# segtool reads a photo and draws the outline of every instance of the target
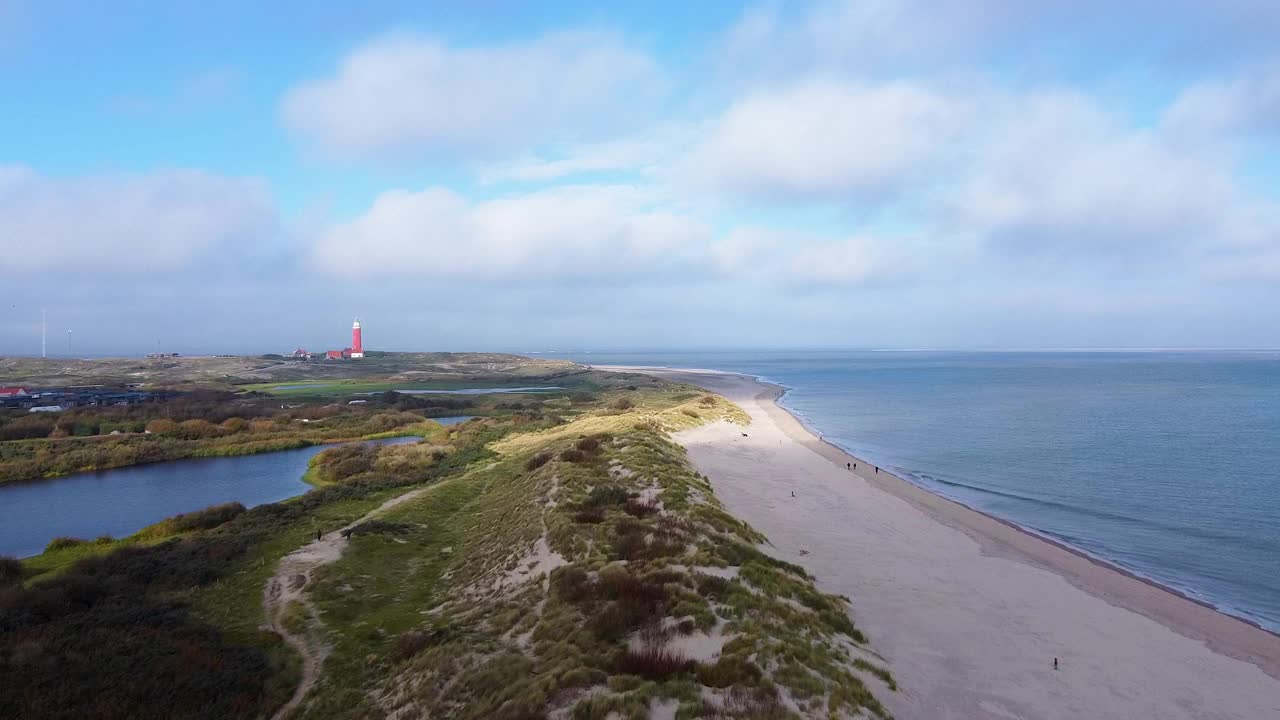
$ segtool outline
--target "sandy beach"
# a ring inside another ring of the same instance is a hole
[[[902,689],[881,698],[900,720],[1061,719],[1280,718],[1280,637],[927,491],[867,464],[820,440],[774,402],[782,389],[745,376],[710,371],[627,368],[694,384],[724,395],[748,412],[753,422],[746,430],[722,422],[677,434],[697,469],[709,477],[728,510],[768,535],[778,555],[809,568],[824,590],[850,597],[855,621],[887,661]]]

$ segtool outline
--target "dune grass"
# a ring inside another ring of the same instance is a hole
[[[324,569],[312,595],[333,647],[322,682],[301,710],[306,718],[397,716],[520,719],[559,713],[572,718],[647,718],[655,702],[677,703],[677,718],[849,716],[862,712],[887,716],[869,686],[892,688],[892,680],[849,618],[846,601],[818,592],[807,572],[760,549],[764,537],[722,510],[708,481],[694,472],[666,431],[716,419],[739,420],[739,409],[704,393],[669,386],[657,391],[613,393],[562,426],[508,435],[492,444],[494,461],[439,484],[381,518],[404,531],[353,537],[344,558]],[[667,643],[678,634],[724,639],[717,657],[691,658]],[[619,411],[613,399],[631,397],[631,406]]]

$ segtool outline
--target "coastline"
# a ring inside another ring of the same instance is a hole
[[[1196,597],[1182,590],[1128,569],[1106,558],[1093,554],[1032,528],[988,512],[946,495],[881,467],[881,472],[875,475],[887,483],[902,483],[960,507],[965,511],[980,515],[994,522],[1002,524],[1035,540],[1047,543],[1110,571],[1121,574],[1187,601],[1196,604],[1280,639],[1280,632],[1270,629],[1251,619],[1226,611],[1207,600]],[[742,374],[756,382],[776,389],[776,394],[771,398],[775,406],[796,421],[813,440],[829,447],[840,455],[870,466],[874,465],[850,451],[826,439],[794,410],[783,405],[781,401],[790,388],[758,377]],[[1280,675],[1268,669],[1268,673],[1280,679]]]
[[[1058,613],[1088,617],[1096,651],[1108,648],[1106,635],[1113,630],[1117,638],[1163,646],[1159,653],[1172,654],[1169,673],[1184,674],[1183,682],[1192,685],[1203,678],[1189,669],[1213,663],[1222,677],[1240,681],[1236,704],[1251,710],[1225,714],[1207,697],[1221,694],[1204,689],[1203,698],[1181,698],[1169,718],[1200,704],[1215,717],[1258,717],[1280,712],[1280,636],[1248,620],[1224,613],[1210,605],[1057,541],[935,493],[883,469],[869,472],[865,461],[820,438],[777,401],[786,389],[750,376],[719,371],[603,366],[599,369],[648,373],[695,385],[719,393],[744,406],[756,424],[775,433],[778,450],[759,448],[774,474],[803,461],[808,474],[823,481],[820,489],[830,502],[866,504],[868,500],[897,509],[897,504],[873,493],[887,495],[949,531],[961,533],[975,544],[971,551],[953,558],[955,569],[941,565],[934,577],[915,578],[915,592],[963,593],[972,579],[963,575],[965,564],[993,575],[989,584],[974,588],[965,611],[991,625],[991,632],[1008,632],[1001,624],[1019,622],[1002,607],[1033,595],[1035,603],[1060,605]],[[905,703],[899,709],[899,717],[1000,717],[1069,717],[1026,690],[1017,697],[960,698],[953,679],[939,680],[947,665],[967,665],[964,675],[979,673],[992,663],[963,656],[983,653],[932,646],[946,641],[895,628],[888,657],[907,687],[933,684],[946,686],[939,696],[933,688],[922,689],[937,702]],[[773,537],[792,538],[798,543],[838,543],[827,529],[780,517],[791,510],[765,494],[758,484],[767,481],[733,458],[755,440],[695,431],[679,438],[709,476],[737,474],[745,484],[734,488],[729,508]],[[828,548],[835,561],[829,566],[833,575],[845,577],[827,589],[852,595],[854,612],[861,620],[859,596],[910,569],[891,568],[870,579],[838,562],[842,548]],[[1049,652],[1059,643],[1046,641],[1045,635],[1062,633],[1062,643],[1071,641],[1050,610],[1025,609],[1024,621],[1039,626],[1010,642],[1024,644],[1005,649],[1007,654],[1026,651],[1026,644],[1046,645]],[[865,531],[860,536],[849,530],[847,540],[882,553],[899,553],[917,564],[945,554],[914,547],[908,550]],[[1134,670],[1091,657],[1100,682],[1111,682],[1116,693],[1132,692],[1143,684],[1133,680],[1126,689],[1114,676]],[[884,530],[902,531],[895,524],[942,537],[947,533],[895,514]],[[1038,586],[1052,587],[1056,581],[1079,591],[1069,603]],[[1078,708],[1077,716],[1125,717],[1104,706]],[[1015,571],[1037,586],[1038,595],[1004,579]],[[803,565],[816,565],[817,546],[803,558],[787,557]],[[855,508],[835,514],[823,506],[813,512],[846,518]],[[890,607],[880,613],[896,621],[903,614]],[[874,640],[887,629],[872,624],[868,629]],[[812,457],[796,455],[800,448],[821,458],[817,468]],[[883,515],[864,518],[868,524],[886,522]],[[865,487],[846,487],[849,477],[865,483]],[[859,472],[847,471],[845,463],[857,463]],[[1052,574],[1052,580],[1033,573],[1031,569]],[[823,567],[810,567],[822,579]],[[1217,702],[1232,703],[1225,694]],[[787,439],[799,448],[786,448]],[[1133,661],[1146,662],[1141,653]],[[1141,712],[1133,717],[1157,716]],[[768,530],[771,519],[778,530]]]

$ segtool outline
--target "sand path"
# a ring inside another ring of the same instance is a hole
[[[864,463],[819,440],[772,401],[779,389],[738,375],[652,371],[718,392],[741,405],[753,418],[745,438],[740,427],[717,423],[677,434],[697,469],[711,478],[717,494],[729,511],[768,535],[780,556],[810,568],[824,590],[850,596],[857,624],[870,636],[873,647],[886,656],[902,690],[882,698],[899,720],[1055,719],[1165,720],[1174,718],[1259,720],[1280,717],[1280,637],[1102,565],[888,475],[848,471],[845,462]]]
[[[330,649],[324,640],[318,612],[305,593],[314,571],[341,558],[349,542],[342,533],[426,492],[431,487],[423,487],[394,497],[340,530],[326,534],[289,554],[280,560],[275,573],[268,581],[264,589],[263,606],[267,619],[266,628],[280,635],[303,659],[302,677],[291,699],[273,715],[273,720],[284,720],[297,708],[314,686]],[[284,621],[286,610],[292,602],[298,602],[304,609],[308,620],[306,633],[294,633],[286,627]]]

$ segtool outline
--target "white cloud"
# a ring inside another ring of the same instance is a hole
[[[1163,123],[1166,130],[1181,138],[1195,138],[1219,140],[1238,134],[1280,134],[1280,59],[1229,78],[1195,84],[1182,92],[1164,115]]]
[[[445,188],[431,188],[418,192],[392,191],[381,194],[366,213],[325,233],[314,248],[314,259],[318,267],[337,274],[398,275],[459,279],[552,279],[575,278],[625,284],[640,276],[664,270],[681,269],[690,257],[702,253],[710,230],[697,220],[652,205],[647,197],[636,189],[614,186],[569,186],[475,203]]]
[[[881,237],[868,234],[836,237],[825,237],[803,232],[755,226],[742,226],[734,229],[713,244],[710,253],[712,267],[724,276],[740,281],[745,278],[800,287],[855,287],[903,277],[916,271],[906,239]]]
[[[927,89],[906,83],[866,86],[828,80],[816,80],[786,88],[757,92],[731,105],[708,130],[706,138],[676,172],[696,185],[750,198],[839,200],[878,199],[901,187],[932,161],[942,142],[954,131],[965,113],[959,105]]]
[[[405,152],[488,155],[520,145],[561,140],[578,141],[626,121],[659,93],[662,82],[658,68],[649,57],[624,45],[614,35],[580,32],[548,35],[531,42],[491,47],[457,48],[429,38],[410,36],[387,37],[360,47],[345,57],[335,75],[296,86],[284,98],[281,111],[285,124],[323,149],[340,155],[385,157]]]
[[[952,199],[952,208],[963,227],[988,238],[998,247],[1018,252],[1049,253],[1087,261],[1098,256],[1127,256],[1151,261],[1241,242],[1242,238],[1268,233],[1265,211],[1254,213],[1255,205],[1266,206],[1237,187],[1227,155],[1212,148],[1192,149],[1172,142],[1157,131],[1126,126],[1087,96],[1070,93],[1043,93],[1009,100],[1003,115],[994,118],[961,190]]]
[[[0,256],[0,271],[31,272],[102,270],[137,272],[181,269],[216,251],[227,250],[247,254],[258,244],[271,240],[276,231],[277,215],[265,184],[257,180],[225,177],[198,171],[168,171],[145,175],[98,176],[68,179],[45,176],[20,166],[0,167],[0,234],[6,250]]]
[[[729,78],[787,77],[810,71],[867,73],[891,67],[899,68],[950,58],[981,48],[985,42],[1024,22],[1032,14],[1025,3],[996,0],[823,0],[786,13],[775,5],[756,5],[748,8],[724,36],[717,51],[719,70]],[[797,6],[781,6],[788,11]]]

